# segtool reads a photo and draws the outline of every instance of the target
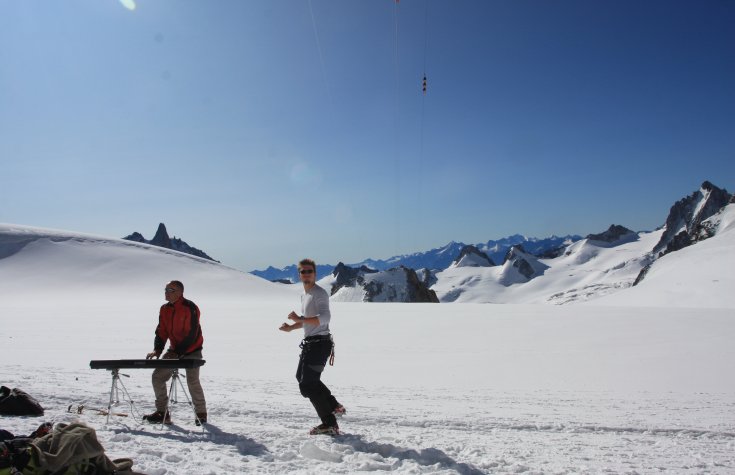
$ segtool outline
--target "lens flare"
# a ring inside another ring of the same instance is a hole
[[[318,170],[315,169],[305,162],[298,162],[291,167],[290,174],[291,183],[298,185],[318,185],[321,181],[321,176]]]
[[[119,0],[122,5],[127,9],[131,11],[133,11],[136,9],[136,5],[134,0]]]

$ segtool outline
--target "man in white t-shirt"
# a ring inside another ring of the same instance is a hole
[[[322,422],[321,424],[311,429],[310,434],[318,434],[339,435],[339,428],[335,417],[345,415],[346,411],[320,379],[327,362],[333,354],[334,345],[329,329],[331,316],[329,308],[329,294],[322,288],[316,284],[316,263],[310,259],[302,259],[298,265],[299,276],[304,288],[304,293],[301,297],[301,315],[293,311],[287,317],[294,324],[283,323],[279,329],[286,332],[300,328],[304,328],[304,339],[300,346],[302,350],[296,375],[302,397],[309,398]]]

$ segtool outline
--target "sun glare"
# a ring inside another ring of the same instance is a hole
[[[126,8],[131,11],[135,10],[136,6],[135,1],[133,0],[119,0],[122,5]]]

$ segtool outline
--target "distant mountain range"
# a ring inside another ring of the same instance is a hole
[[[721,221],[727,207],[733,215],[735,196],[705,180],[698,190],[676,202],[671,208],[663,226],[654,232],[636,232],[615,223],[605,231],[582,237],[577,235],[557,236],[541,239],[517,235],[476,244],[453,242],[439,248],[389,258],[384,260],[368,259],[354,264],[318,265],[319,283],[330,292],[333,301],[390,302],[566,303],[597,298],[641,283],[660,258],[717,235],[722,227]],[[175,250],[217,262],[204,252],[169,234],[162,222],[152,240],[146,240],[138,231],[122,239]],[[255,270],[252,274],[274,282],[293,283],[298,281],[296,265],[279,269],[269,267],[263,271]]]
[[[168,233],[164,223],[160,223],[153,239],[147,240],[138,232],[134,232],[122,239],[130,241],[144,243],[189,254],[216,262],[220,263],[209,256],[203,251],[191,246],[181,239],[175,237],[171,238]]]
[[[457,257],[467,244],[453,241],[444,246],[426,251],[392,257],[385,260],[367,259],[358,263],[348,264],[350,268],[359,268],[363,266],[373,270],[382,271],[402,266],[411,269],[427,269],[436,271],[446,269]],[[490,240],[484,243],[472,245],[496,262],[501,262],[507,252],[512,246],[521,244],[526,251],[532,254],[541,254],[558,249],[581,239],[579,235],[570,235],[561,237],[553,236],[544,239],[530,238],[516,234],[496,241]],[[286,282],[298,282],[296,264],[279,269],[271,266],[264,270],[255,270],[250,273],[272,281]],[[330,265],[318,265],[317,272],[320,276],[332,273],[336,266]]]
[[[735,308],[735,275],[732,271],[735,254],[735,196],[705,181],[700,189],[676,202],[671,208],[663,227],[651,232],[635,232],[623,226],[613,225],[603,232],[590,235],[557,248],[550,245],[531,254],[524,243],[536,244],[536,240],[512,245],[501,258],[487,254],[488,245],[467,245],[458,250],[454,259],[445,269],[413,268],[402,265],[379,271],[366,265],[352,267],[340,263],[329,272],[320,267],[319,285],[328,290],[333,301],[350,302],[500,303],[517,304],[565,304],[587,302],[597,305],[666,307],[684,305],[706,308]],[[194,249],[179,239],[169,237],[163,224],[152,241],[133,235],[127,240],[18,225],[0,224],[0,274],[4,275],[3,289],[12,293],[36,285],[41,279],[50,285],[69,276],[86,291],[97,285],[116,285],[121,282],[144,289],[174,275],[188,282],[210,285],[212,289],[239,289],[242,281],[251,281],[253,297],[265,294],[281,297],[293,296],[297,286],[277,284],[226,267],[213,261],[181,254],[170,249]],[[435,250],[443,255],[452,247]]]
[[[390,302],[552,303],[561,304],[595,299],[641,283],[660,258],[717,235],[723,229],[731,230],[730,221],[735,214],[734,196],[706,181],[699,190],[672,205],[664,227],[652,232],[635,232],[621,225],[613,225],[603,232],[589,235],[584,238],[573,236],[532,239],[517,235],[496,241],[473,245],[452,242],[442,248],[383,260],[367,260],[350,266],[340,263],[334,268],[324,265],[319,267],[320,283],[336,301]],[[279,276],[281,282],[292,282],[296,280],[295,266],[282,269],[271,268],[253,274]]]

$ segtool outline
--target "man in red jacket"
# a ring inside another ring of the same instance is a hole
[[[147,354],[147,359],[160,357],[164,349],[166,341],[170,341],[170,347],[163,355],[163,359],[202,359],[203,336],[200,324],[200,312],[197,306],[191,301],[184,298],[184,285],[179,281],[170,281],[165,288],[165,298],[168,303],[161,306],[159,314],[159,322],[155,332],[154,351]],[[147,421],[153,423],[171,423],[168,405],[167,383],[173,374],[173,369],[163,368],[156,368],[152,375],[152,383],[156,399],[155,401],[156,411],[142,418]],[[199,367],[186,369],[186,380],[197,417],[195,421],[197,425],[207,422],[207,413],[204,395],[199,378]]]

